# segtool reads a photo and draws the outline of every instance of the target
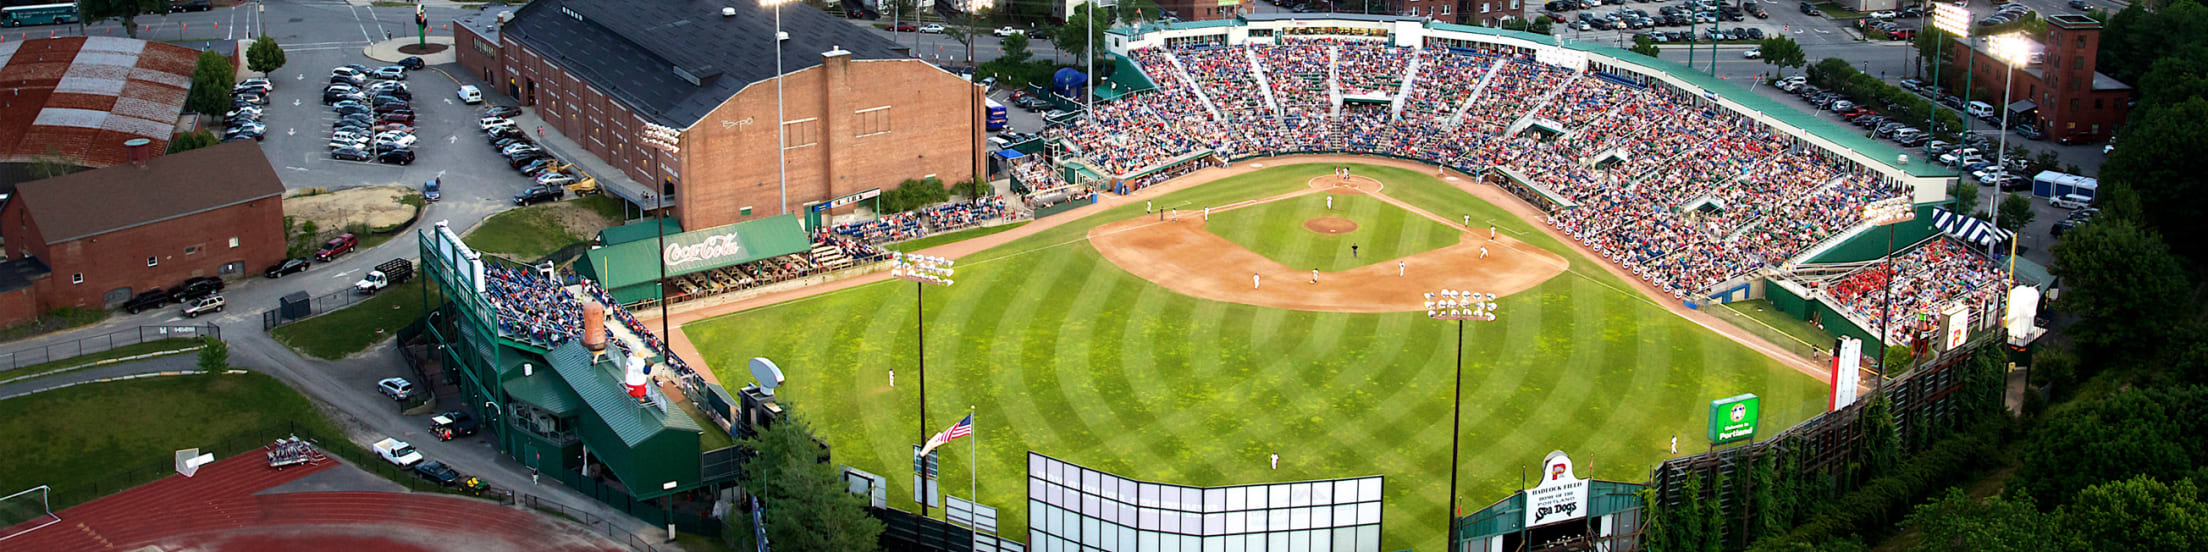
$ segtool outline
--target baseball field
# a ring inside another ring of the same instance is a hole
[[[978,460],[980,502],[1000,508],[1007,537],[1026,540],[1025,453],[1030,450],[1134,478],[1191,485],[1221,485],[1378,475],[1386,476],[1384,550],[1439,549],[1448,497],[1454,325],[1427,319],[1415,295],[1394,291],[1362,299],[1388,308],[1277,308],[1307,294],[1331,294],[1346,302],[1371,289],[1496,288],[1500,320],[1465,327],[1460,507],[1468,513],[1518,489],[1523,469],[1554,449],[1572,454],[1583,477],[1641,482],[1676,435],[1683,450],[1699,446],[1707,401],[1747,392],[1764,397],[1764,433],[1791,425],[1822,408],[1822,383],[1673,313],[1526,221],[1422,171],[1359,164],[1351,171],[1385,188],[1343,191],[1332,211],[1323,205],[1334,165],[1302,164],[1250,171],[1149,199],[1158,209],[1177,208],[1180,221],[1162,221],[1139,201],[1062,224],[958,260],[955,286],[928,288],[925,298],[929,434],[975,411],[977,443],[962,440],[942,450],[942,489],[965,496]],[[910,510],[911,447],[927,438],[920,426],[913,283],[888,280],[689,323],[682,328],[723,383],[748,382],[743,360],[760,355],[777,361],[788,377],[780,394],[830,442],[836,461],[888,477],[891,505]],[[1209,272],[1148,280],[1151,261]],[[1201,288],[1179,280],[1201,277],[1237,283]],[[1304,281],[1314,266],[1322,271],[1317,285]],[[1145,259],[1180,254],[1203,255],[1198,259]],[[1361,245],[1353,259],[1343,244]]]

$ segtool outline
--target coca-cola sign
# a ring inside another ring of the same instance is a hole
[[[663,262],[667,268],[672,269],[694,264],[706,263],[729,257],[746,257],[746,250],[737,233],[730,232],[708,236],[693,243],[678,243],[668,244],[663,252]]]

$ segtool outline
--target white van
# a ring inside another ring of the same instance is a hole
[[[1973,101],[1968,103],[1966,111],[1969,115],[1983,119],[1993,117],[1996,113],[1993,106],[1981,101]]]
[[[2061,208],[2074,210],[2086,207],[2092,202],[2091,198],[2076,194],[2069,194],[2050,200],[2050,205]]]
[[[458,96],[463,103],[472,105],[482,103],[485,97],[475,85],[462,85],[458,91]]]

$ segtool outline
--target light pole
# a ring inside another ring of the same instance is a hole
[[[781,46],[786,37],[781,27],[780,6],[793,0],[760,0],[762,6],[768,7],[774,12],[775,28],[774,34],[776,75],[774,79],[775,84],[777,113],[776,126],[778,141],[777,162],[780,193],[780,214],[788,214],[786,155],[787,148],[783,94],[783,70]]]
[[[1891,262],[1895,225],[1915,219],[1915,210],[1910,196],[1901,196],[1866,204],[1863,209],[1863,218],[1872,224],[1885,226],[1889,229],[1886,249],[1880,265],[1887,271],[1879,314],[1880,334],[1878,339],[1880,364],[1880,385],[1893,368],[1883,364],[1890,336],[1892,271]]]
[[[2006,157],[2006,146],[2008,131],[2009,103],[2011,99],[2014,67],[2018,62],[2026,59],[2029,54],[2031,40],[2018,33],[2010,33],[1989,38],[1989,54],[2003,62],[2004,74],[2004,91],[2002,104],[1999,108],[2002,114],[1999,125],[2000,133],[1996,157],[1997,165],[2005,175],[2007,170]],[[1998,181],[1989,208],[1995,226],[1998,230],[2002,194]],[[1987,243],[1989,258],[1993,253],[1995,244]]]
[[[655,204],[654,213],[655,235],[659,274],[658,287],[658,302],[661,312],[662,331],[659,337],[664,345],[663,357],[672,357],[671,336],[667,306],[668,302],[665,288],[666,268],[663,219],[665,212],[664,198],[669,184],[660,172],[660,153],[679,155],[680,130],[646,121],[640,140],[653,153],[650,160],[656,187],[651,191]],[[663,362],[672,366],[671,358],[663,358]]]
[[[1423,302],[1428,318],[1456,322],[1456,352],[1452,402],[1450,484],[1446,526],[1453,532],[1457,506],[1458,484],[1458,468],[1461,434],[1461,388],[1463,364],[1463,330],[1465,321],[1495,321],[1495,294],[1444,289],[1438,292],[1425,292]],[[1448,539],[1445,532],[1445,548]]]
[[[928,432],[925,363],[924,300],[924,290],[927,285],[951,286],[954,282],[952,278],[954,261],[950,259],[910,253],[898,252],[893,254],[892,277],[915,282],[916,349],[919,378],[919,433],[922,443],[931,438]],[[920,503],[922,517],[926,517],[928,505],[924,498]]]

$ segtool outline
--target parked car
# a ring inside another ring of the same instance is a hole
[[[307,271],[312,263],[304,259],[296,258],[289,258],[267,268],[264,272],[265,277],[271,279],[279,278],[285,275]]]
[[[184,2],[174,3],[170,5],[169,12],[193,12],[208,11],[212,9],[212,5],[211,0],[190,0]]]
[[[931,23],[921,26],[918,32],[932,34],[940,34],[945,32],[945,27],[940,24]]]
[[[516,195],[514,203],[518,206],[523,206],[560,200],[564,193],[564,189],[557,187],[535,186]]]
[[[327,262],[331,259],[350,252],[357,246],[358,240],[354,234],[346,233],[330,239],[315,252],[314,256],[318,261]]]
[[[393,149],[385,150],[377,154],[377,162],[386,164],[409,165],[416,160],[416,155],[412,150],[402,146]],[[387,142],[378,144],[387,144]]]
[[[2055,207],[2073,210],[2085,208],[2091,204],[2092,198],[2076,194],[2068,194],[2063,196],[2051,199],[2048,203]]]
[[[905,22],[900,22],[887,27],[887,29],[893,32],[913,32],[917,30],[917,28],[914,24]]]
[[[387,80],[405,80],[407,71],[404,67],[393,65],[395,66],[387,66],[376,69],[371,75],[373,78]]]
[[[483,103],[484,97],[480,90],[473,85],[463,85],[457,93],[459,98],[463,103],[471,105]]]
[[[433,416],[429,428],[430,433],[437,436],[442,440],[447,441],[460,437],[476,434],[480,425],[471,415],[462,411],[446,411]]]
[[[334,159],[352,161],[369,161],[374,158],[366,149],[351,146],[331,150],[330,156]]]
[[[482,114],[486,116],[507,117],[519,116],[520,111],[517,107],[511,106],[492,106],[482,110]]]
[[[1023,30],[1008,26],[1004,26],[993,30],[993,34],[998,37],[1008,37],[1017,34],[1025,34]]]
[[[186,318],[195,318],[200,315],[205,314],[218,313],[224,310],[225,302],[223,297],[218,294],[201,297],[195,300],[188,300],[183,303],[187,306],[180,313]]]
[[[1761,54],[1760,51],[1760,47],[1755,47],[1744,51],[1742,56],[1747,59],[1760,59]]]
[[[135,314],[147,310],[156,309],[168,304],[173,301],[172,296],[165,290],[161,288],[153,288],[138,294],[127,301],[123,305],[123,309],[130,314]]]
[[[386,438],[371,445],[380,457],[400,467],[409,467],[423,461],[423,456],[406,442],[391,438]],[[397,378],[383,380],[387,382],[394,380],[405,382]]]
[[[219,293],[226,287],[221,279],[213,277],[194,277],[187,280],[175,288],[172,294],[178,301],[188,301]]]
[[[438,461],[427,461],[415,464],[412,469],[416,475],[445,487],[452,487],[459,483],[461,476],[457,471]]]
[[[398,61],[396,65],[408,70],[418,70],[426,67],[424,60],[416,56],[409,56]]]

